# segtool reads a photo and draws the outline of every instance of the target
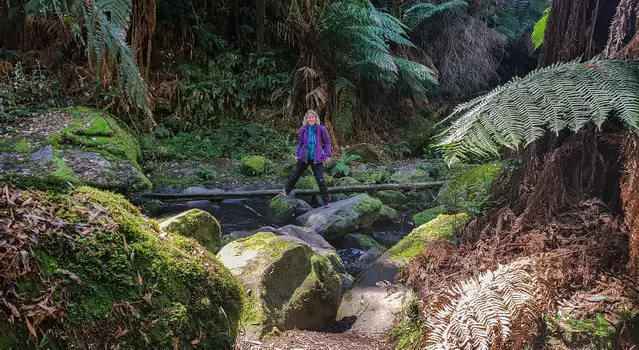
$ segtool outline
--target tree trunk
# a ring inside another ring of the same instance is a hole
[[[566,62],[582,56],[589,58],[602,51],[607,41],[610,24],[619,0],[554,0],[546,28],[543,47],[539,60],[539,67],[547,66],[557,62]]]
[[[623,146],[624,171],[621,183],[621,194],[624,208],[625,218],[625,227],[630,235],[629,253],[630,257],[630,272],[635,278],[639,278],[639,137],[633,133],[628,133],[624,141]]]
[[[256,0],[256,5],[257,27],[257,33],[256,48],[258,52],[263,52],[265,49],[265,32],[266,10],[266,0]]]

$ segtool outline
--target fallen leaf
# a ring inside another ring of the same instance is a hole
[[[18,310],[14,305],[7,301],[3,297],[3,301],[6,306],[11,310],[13,316],[19,319],[21,316]]]
[[[137,276],[139,285],[142,286],[143,286],[143,280],[141,274],[140,275],[139,271],[137,271]]]
[[[29,321],[28,318],[25,318],[27,327],[29,331],[35,340],[36,338],[37,340],[37,334],[34,327],[33,326]]]
[[[83,285],[84,283],[77,275],[72,272],[68,270],[64,269],[63,271],[62,269],[63,274],[67,275],[72,279],[76,281],[79,285]]]

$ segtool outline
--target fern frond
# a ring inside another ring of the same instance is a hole
[[[405,10],[403,16],[403,21],[409,28],[414,29],[426,20],[441,12],[469,6],[467,2],[459,0],[455,0],[437,5],[430,3],[417,3]]]
[[[531,40],[534,46],[535,51],[543,44],[544,40],[544,35],[548,18],[550,13],[551,7],[548,7],[544,12],[542,17],[535,25],[533,31],[531,35]]]
[[[399,76],[416,98],[424,98],[427,94],[427,87],[438,84],[433,71],[429,68],[416,62],[410,61],[405,59],[395,58],[394,60],[395,64],[398,68]]]
[[[545,282],[537,271],[535,260],[524,258],[507,265],[500,266],[494,271],[488,271],[477,277],[451,287],[434,305],[435,309],[427,323],[428,336],[425,349],[429,350],[440,349],[478,349],[507,348],[510,341],[526,336],[529,329],[514,329],[513,325],[528,324],[531,316],[535,317],[539,312],[535,306],[548,298],[548,291]]]
[[[577,61],[555,65],[533,71],[523,78],[516,78],[486,94],[456,107],[446,121],[453,120],[452,125],[443,133],[439,146],[443,147],[447,161],[451,163],[467,159],[467,153],[482,156],[498,155],[499,147],[506,147],[516,150],[533,142],[539,138],[548,130],[557,133],[566,129],[576,132],[591,122],[599,128],[610,116],[615,116],[639,133],[639,97],[636,93],[639,89],[639,61],[602,60],[597,58],[584,63]]]
[[[338,96],[338,104],[335,117],[335,126],[336,132],[342,136],[350,135],[354,130],[354,125],[353,127],[355,110],[357,99],[355,87],[348,79],[342,78],[338,78],[335,84],[335,89]]]

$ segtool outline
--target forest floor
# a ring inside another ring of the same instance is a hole
[[[382,335],[375,337],[360,334],[353,331],[348,331],[341,333],[332,333],[298,330],[287,331],[276,337],[266,337],[261,341],[255,341],[239,339],[236,346],[236,350],[390,350],[395,348],[395,344]]]

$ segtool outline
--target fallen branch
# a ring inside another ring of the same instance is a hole
[[[207,193],[172,194],[164,193],[151,193],[143,196],[147,198],[169,201],[206,200],[216,200],[246,198],[272,197],[282,193],[283,189],[274,189],[270,190],[240,191],[227,192]],[[445,181],[434,181],[432,182],[397,184],[384,184],[356,185],[328,188],[329,193],[371,192],[385,190],[402,190],[423,189],[440,187],[444,185]],[[293,192],[297,195],[313,195],[320,194],[319,189],[300,189]]]

